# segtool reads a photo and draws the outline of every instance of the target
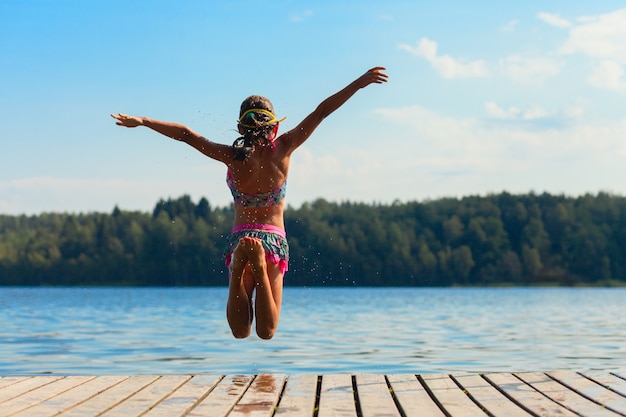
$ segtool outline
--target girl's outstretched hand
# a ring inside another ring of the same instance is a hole
[[[371,84],[381,84],[387,82],[389,76],[381,71],[387,70],[385,67],[376,67],[369,70],[364,74],[356,80],[360,88],[366,87]]]
[[[136,127],[142,125],[142,121],[139,117],[131,116],[124,114],[119,113],[121,114],[114,115],[116,114],[111,114],[111,118],[112,117],[117,120],[116,125],[122,126],[130,128]]]

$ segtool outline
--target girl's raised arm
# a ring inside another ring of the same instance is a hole
[[[117,120],[116,125],[132,128],[140,126],[145,126],[161,134],[176,140],[184,142],[195,148],[210,158],[226,163],[233,160],[233,152],[231,146],[215,143],[208,140],[185,126],[180,124],[155,120],[144,117],[131,116],[124,114],[110,115]]]
[[[324,100],[318,107],[293,129],[286,133],[286,141],[290,152],[294,150],[307,140],[308,138],[324,119],[340,107],[360,89],[372,84],[381,84],[387,82],[388,75],[382,72],[386,69],[383,67],[376,67],[369,70],[340,91]]]

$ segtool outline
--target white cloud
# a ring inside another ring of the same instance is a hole
[[[571,119],[573,120],[578,119],[582,119],[585,115],[587,111],[588,104],[585,100],[581,99],[577,99],[572,103],[568,104],[564,106],[563,112],[563,116],[567,119]]]
[[[519,55],[512,55],[500,60],[500,68],[507,77],[515,81],[528,84],[535,84],[544,82],[548,78],[558,75],[561,71],[561,64],[554,59],[546,58],[526,58]]]
[[[526,122],[528,127],[539,126],[543,128],[548,128],[558,126],[561,128],[566,124],[578,123],[583,120],[588,104],[585,100],[579,99],[575,99],[571,103],[564,105],[562,109],[558,111],[548,111],[536,103],[519,107],[515,106],[503,107],[492,101],[486,102],[484,106],[486,114],[489,118],[500,120]],[[522,129],[524,125],[518,125]]]
[[[583,193],[609,189],[619,193],[626,190],[620,179],[626,174],[626,165],[622,163],[626,152],[626,144],[622,139],[626,120],[595,125],[586,123],[569,123],[559,127],[549,126],[529,129],[526,124],[506,123],[486,123],[478,119],[457,119],[440,115],[417,106],[411,107],[382,109],[377,112],[390,122],[404,127],[406,142],[393,147],[402,149],[402,153],[394,156],[393,166],[384,165],[389,179],[395,176],[413,176],[415,187],[422,192],[429,190],[432,197],[448,195],[467,195],[473,193],[498,192],[504,190],[512,192],[545,191],[578,195]],[[505,119],[513,118],[534,120],[545,116],[546,112],[538,107],[523,109],[512,107],[504,110],[493,102],[485,106],[492,115]],[[407,168],[406,162],[411,160],[411,168]],[[378,154],[382,159],[386,149]]]
[[[493,118],[500,119],[506,119],[504,120],[514,119],[518,117],[520,113],[520,109],[516,107],[509,107],[508,109],[504,109],[500,107],[494,102],[486,102],[485,105],[485,109],[488,115]]]
[[[543,12],[538,13],[537,17],[549,25],[559,28],[568,28],[572,26],[571,22],[561,17],[557,14],[554,14]]]
[[[327,199],[338,201],[352,198],[356,195],[370,194],[369,184],[371,183],[370,177],[375,176],[379,172],[380,165],[377,158],[366,152],[353,149],[349,149],[349,158],[341,158],[336,154],[341,154],[344,150],[336,150],[332,153],[315,153],[306,145],[299,148],[292,158],[292,167],[289,177],[289,189],[287,203],[289,204],[313,200],[321,196]]]
[[[604,60],[597,65],[592,73],[587,80],[591,83],[590,84],[598,88],[604,89],[617,92],[626,92],[626,80],[624,77],[624,70],[622,66],[616,62],[608,60]]]
[[[531,121],[546,118],[550,114],[538,105],[532,105],[522,109],[513,106],[506,109],[500,107],[494,102],[487,102],[485,105],[485,109],[488,115],[489,116],[496,119],[507,120],[520,120]]]
[[[442,115],[419,106],[410,106],[401,108],[387,109],[378,109],[378,113],[391,122],[405,128],[406,143],[396,144],[389,159],[395,162],[388,169],[397,170],[392,176],[411,175],[403,172],[415,170],[429,176],[452,172],[489,172],[495,169],[498,162],[492,157],[498,153],[501,145],[493,136],[482,135],[479,121],[475,119],[459,119]],[[385,154],[389,150],[379,150],[379,157]],[[401,148],[400,154],[396,151]]]
[[[523,111],[522,116],[523,120],[535,120],[544,119],[549,116],[549,113],[542,108],[541,106],[537,105],[533,105],[528,107]]]
[[[609,13],[592,17],[587,17],[579,19],[580,24],[573,27],[570,31],[568,39],[562,47],[560,53],[567,54],[581,53],[595,58],[612,60],[621,64],[626,64],[626,8]]]
[[[624,76],[624,67],[626,63],[626,8],[595,16],[587,16],[578,18],[574,24],[561,27],[570,27],[568,38],[558,50],[559,54],[566,55],[580,54],[589,58],[589,64],[593,69],[591,73],[587,78],[588,83],[594,87],[615,92],[626,92],[626,80]],[[559,20],[555,16],[543,13],[539,17],[546,21],[551,21],[554,25]]]
[[[416,46],[412,46],[405,44],[401,44],[398,48],[405,50],[414,55],[425,59],[445,78],[451,79],[458,78],[475,78],[484,77],[489,74],[485,62],[480,60],[469,62],[462,62],[448,55],[438,55],[437,51],[438,47],[437,43],[427,38],[422,38]]]
[[[519,23],[519,20],[512,20],[505,25],[501,27],[501,30],[504,32],[514,32],[517,27]]]

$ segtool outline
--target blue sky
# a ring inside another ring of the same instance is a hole
[[[239,104],[249,94],[263,94],[273,101],[279,117],[288,116],[281,129],[291,129],[322,100],[373,66],[386,66],[391,81],[362,90],[327,120],[293,157],[287,199],[294,208],[320,197],[333,201],[394,202],[494,193],[545,192],[573,195],[603,191],[626,195],[626,4],[617,1],[433,2],[411,1],[243,1],[221,2],[187,1],[50,1],[8,0],[0,3],[0,119],[2,123],[0,163],[0,213],[9,214],[52,212],[110,212],[115,205],[125,210],[150,211],[159,199],[189,194],[195,201],[204,196],[219,207],[230,203],[223,167],[187,146],[143,129],[118,128],[108,114],[122,112],[184,123],[213,141],[232,143]]]

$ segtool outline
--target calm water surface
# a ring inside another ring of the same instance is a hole
[[[265,341],[252,337],[243,341],[232,339],[225,318],[226,288],[149,289],[0,288],[0,375],[47,374],[106,374],[241,373],[422,373],[524,371],[560,369],[590,370],[626,370],[626,289],[456,289],[286,288],[279,332],[273,340]]]

